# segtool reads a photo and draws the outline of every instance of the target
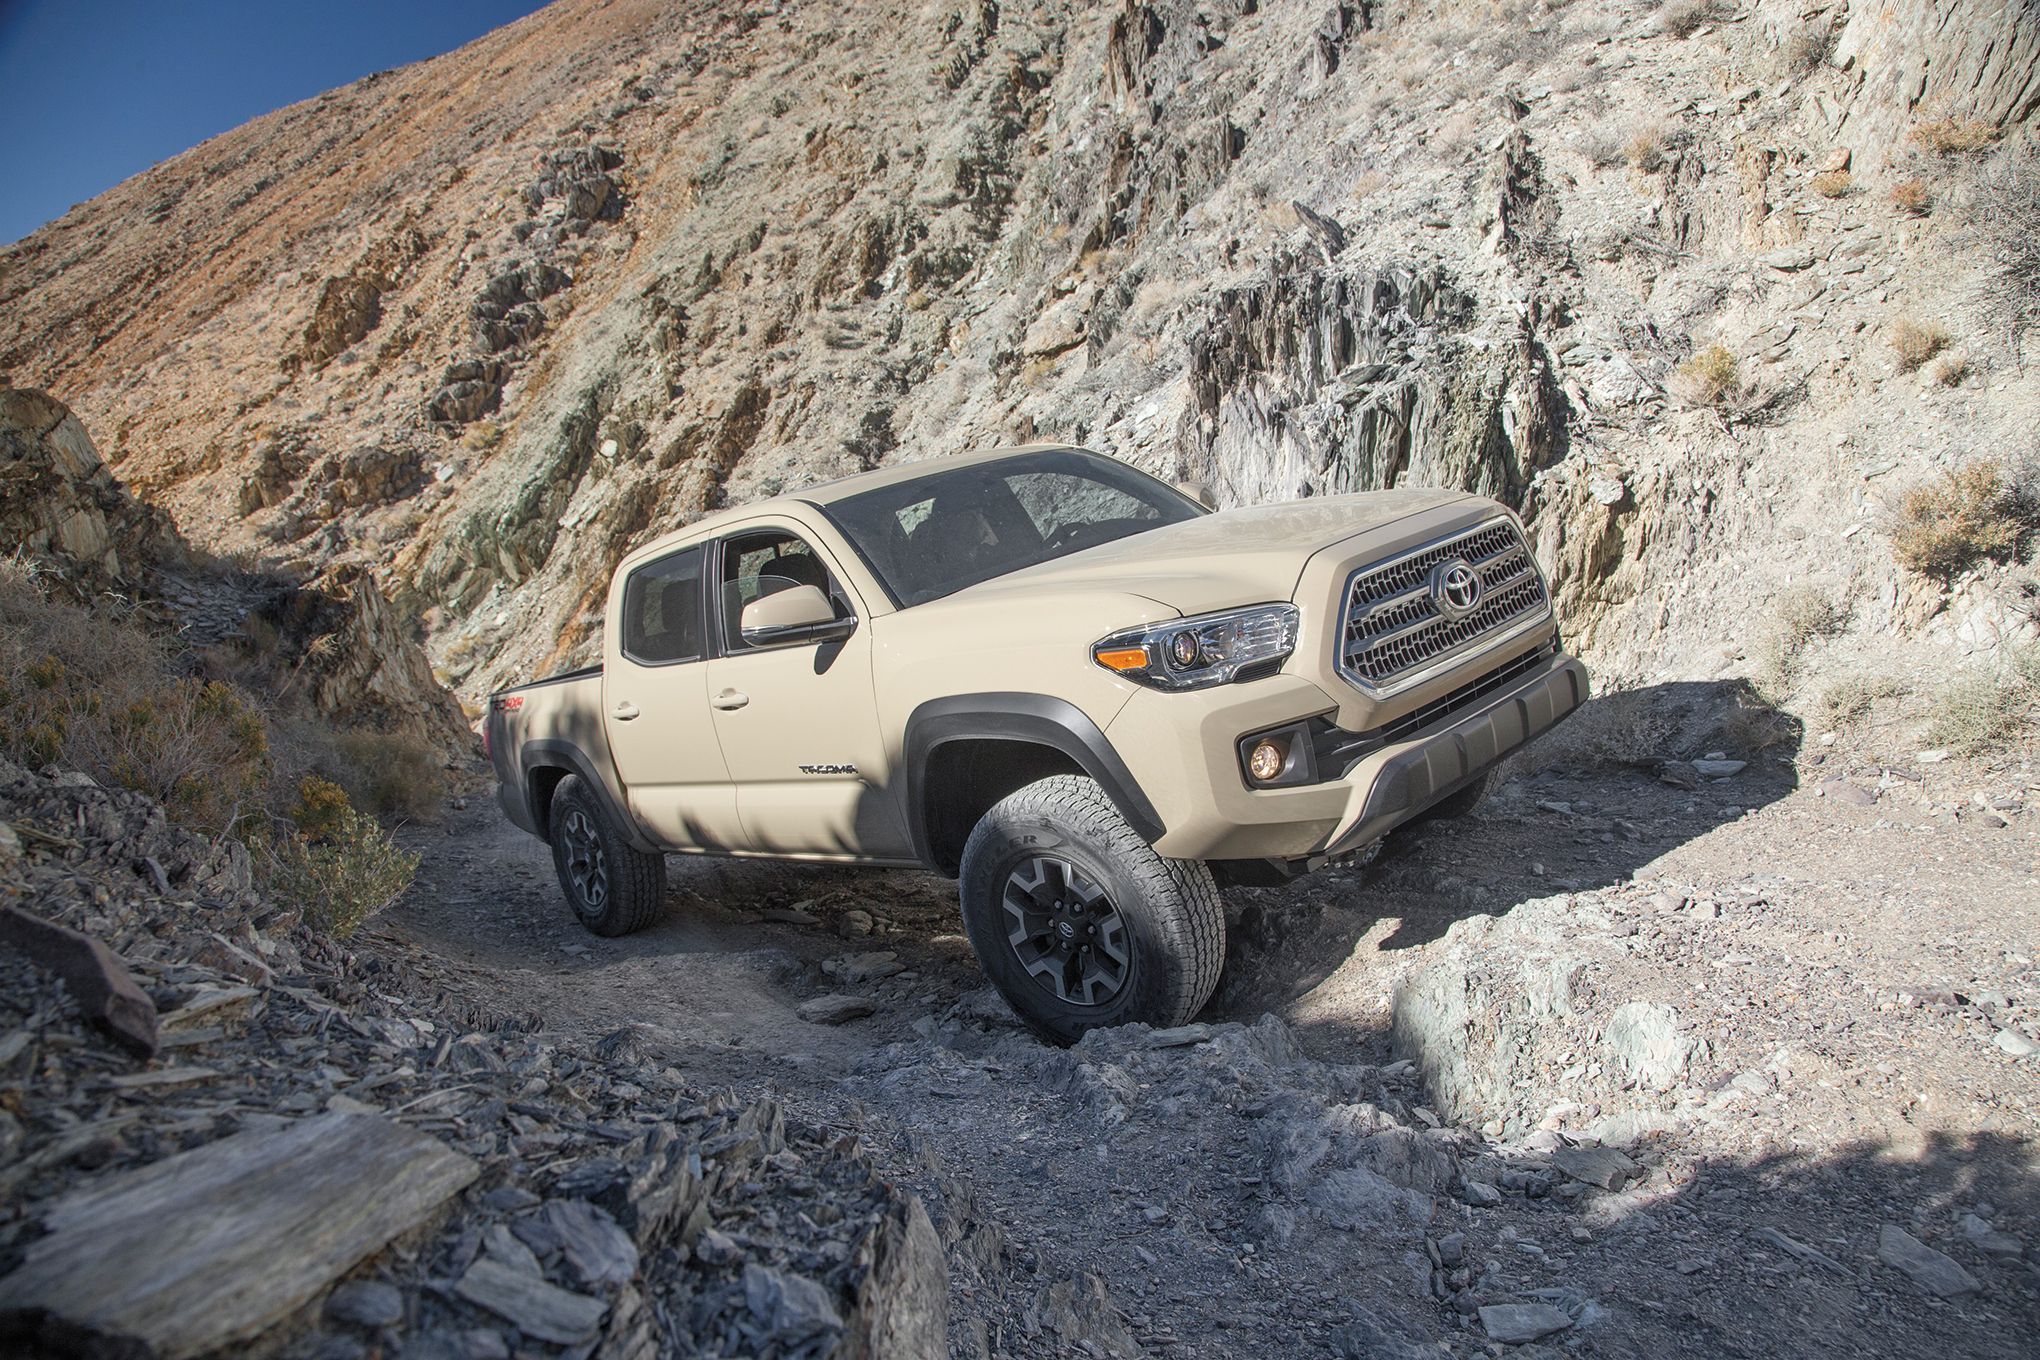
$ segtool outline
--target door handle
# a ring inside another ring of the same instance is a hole
[[[746,706],[750,700],[747,694],[731,689],[725,689],[711,698],[711,706],[719,710],[735,710]]]
[[[612,715],[617,721],[631,721],[640,715],[640,709],[634,704],[628,701],[619,701],[613,706]]]

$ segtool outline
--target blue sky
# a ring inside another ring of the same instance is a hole
[[[14,240],[143,169],[259,115],[373,73],[454,49],[481,34],[541,7],[539,0],[0,0],[0,244]]]

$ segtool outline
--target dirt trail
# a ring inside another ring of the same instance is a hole
[[[447,985],[560,1032],[595,1038],[627,1025],[697,1081],[773,1091],[814,1119],[858,1132],[897,1177],[927,1197],[949,1241],[960,1353],[1477,1355],[1511,1325],[1564,1325],[1540,1344],[1580,1355],[2027,1354],[2040,1322],[2040,1209],[2032,1135],[2040,1122],[2040,1060],[2016,1057],[1996,1036],[2032,1027],[2040,917],[2032,770],[1902,772],[1819,754],[1755,762],[1738,777],[1683,790],[1640,772],[1580,778],[1552,771],[1512,781],[1474,819],[1413,832],[1373,867],[1227,896],[1234,943],[1205,1041],[1157,1049],[1136,1026],[1063,1053],[1033,1041],[987,990],[960,937],[952,885],[922,874],[675,859],[667,919],[642,935],[609,942],[582,933],[560,901],[545,847],[507,827],[484,801],[415,838],[426,857],[419,884],[373,934],[435,955]],[[1466,1086],[1449,1091],[1390,1059],[1396,986],[1430,969],[1468,996]],[[1661,1091],[1589,1059],[1614,1006],[1665,1003],[1693,1041],[1689,1070]],[[824,991],[867,996],[877,1012],[836,1029],[801,1022],[796,1007]],[[1560,1001],[1527,1011],[1514,969],[1548,957],[1567,979]],[[1944,1254],[1954,1276],[1901,1268],[1898,1230]],[[892,950],[902,970],[857,981],[833,961]],[[1611,1180],[1576,1157],[1619,1141],[1629,1170]],[[1617,1139],[1602,1107],[1642,1130]],[[1978,786],[2004,806],[1980,821]]]

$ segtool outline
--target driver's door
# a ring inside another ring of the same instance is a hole
[[[766,520],[730,533],[715,545],[717,656],[707,665],[707,694],[749,848],[759,852],[824,857],[851,857],[913,862],[913,852],[893,798],[886,793],[890,771],[876,711],[869,627],[859,624],[842,640],[760,648],[744,642],[739,626],[744,604],[790,585],[816,585],[835,602],[839,617],[862,616],[863,607],[836,563],[814,544],[815,536],[787,523]]]

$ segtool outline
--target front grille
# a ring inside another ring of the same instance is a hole
[[[1515,525],[1500,519],[1416,551],[1390,563],[1359,569],[1350,579],[1346,595],[1346,627],[1341,646],[1340,668],[1349,680],[1376,694],[1388,693],[1413,683],[1437,664],[1503,632],[1549,614],[1549,600],[1544,581]],[[1482,590],[1474,609],[1458,619],[1446,617],[1433,596],[1430,580],[1433,569],[1456,558],[1465,560],[1481,580]]]

